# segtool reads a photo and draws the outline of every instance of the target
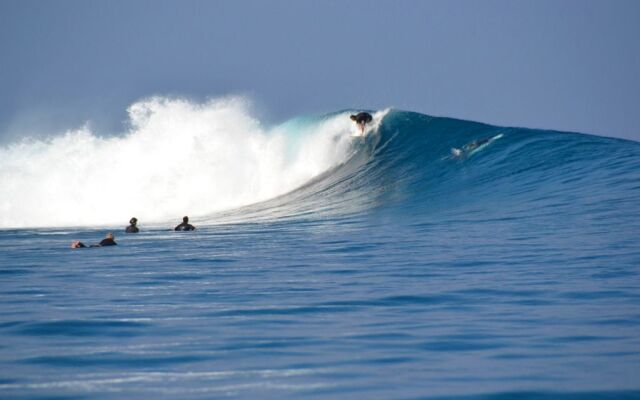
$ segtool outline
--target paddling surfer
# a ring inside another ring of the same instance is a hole
[[[452,148],[451,151],[453,157],[459,157],[463,155],[463,153],[468,154],[474,150],[485,144],[490,142],[492,138],[486,138],[475,140],[465,145],[461,148]]]
[[[99,244],[93,244],[89,246],[87,246],[83,243],[80,241],[76,241],[72,242],[71,248],[74,249],[78,248],[95,247],[100,247],[113,246],[118,244],[115,242],[113,233],[109,232],[106,236]]]

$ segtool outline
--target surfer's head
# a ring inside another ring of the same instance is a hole
[[[138,218],[132,217],[129,222],[130,222],[131,225],[136,225],[137,223],[137,219]]]
[[[188,216],[184,216],[183,219],[183,221],[184,223],[188,223],[189,220]]]
[[[108,234],[107,232],[106,238],[108,239],[112,239],[113,241],[114,237],[113,233],[109,232]]]

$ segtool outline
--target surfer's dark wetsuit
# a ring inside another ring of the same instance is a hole
[[[189,219],[186,215],[184,218],[183,216],[183,222],[174,228],[175,231],[191,231],[195,230],[195,227],[192,225],[188,223]]]
[[[87,246],[83,243],[79,241],[76,241],[72,242],[71,248],[73,249],[91,247],[102,247],[118,245],[115,241],[112,233],[109,233],[106,238],[101,241],[100,243]]]
[[[137,225],[137,218],[133,217],[130,221],[130,225],[126,228],[125,232],[128,233],[137,233],[139,232],[139,228],[135,225]]]
[[[368,113],[364,112],[360,112],[360,113],[353,115],[350,116],[350,119],[354,121],[358,124],[363,126],[368,123],[370,123],[373,119],[372,115]]]
[[[364,136],[365,125],[373,120],[373,118],[371,114],[364,112],[360,112],[360,113],[353,115],[350,116],[350,119],[356,122],[359,127],[361,132],[360,133]]]

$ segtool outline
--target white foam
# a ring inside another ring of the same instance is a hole
[[[131,216],[136,216],[141,224],[168,221],[179,221],[183,215],[200,216],[265,200],[288,192],[342,161],[348,156],[350,130],[353,126],[346,113],[301,128],[305,132],[291,132],[284,128],[265,129],[251,114],[246,101],[239,98],[216,99],[203,103],[196,103],[186,100],[155,97],[134,104],[129,108],[130,130],[116,137],[98,137],[87,126],[46,140],[28,140],[0,148],[0,227],[40,227],[125,225]]]

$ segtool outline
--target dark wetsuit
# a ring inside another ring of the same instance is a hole
[[[126,228],[125,232],[128,233],[137,233],[139,232],[139,228],[137,226],[133,225],[130,225]]]
[[[351,119],[355,121],[357,123],[361,125],[363,125],[372,121],[373,119],[372,115],[368,113],[364,112],[360,112],[360,113],[351,116]]]
[[[83,248],[90,247],[94,248],[96,247],[113,246],[118,244],[114,241],[115,240],[109,238],[105,238],[98,244],[93,244],[87,247],[84,243],[80,242],[75,242],[73,248]]]
[[[189,223],[183,222],[174,228],[175,231],[191,231],[195,230],[195,227]]]

